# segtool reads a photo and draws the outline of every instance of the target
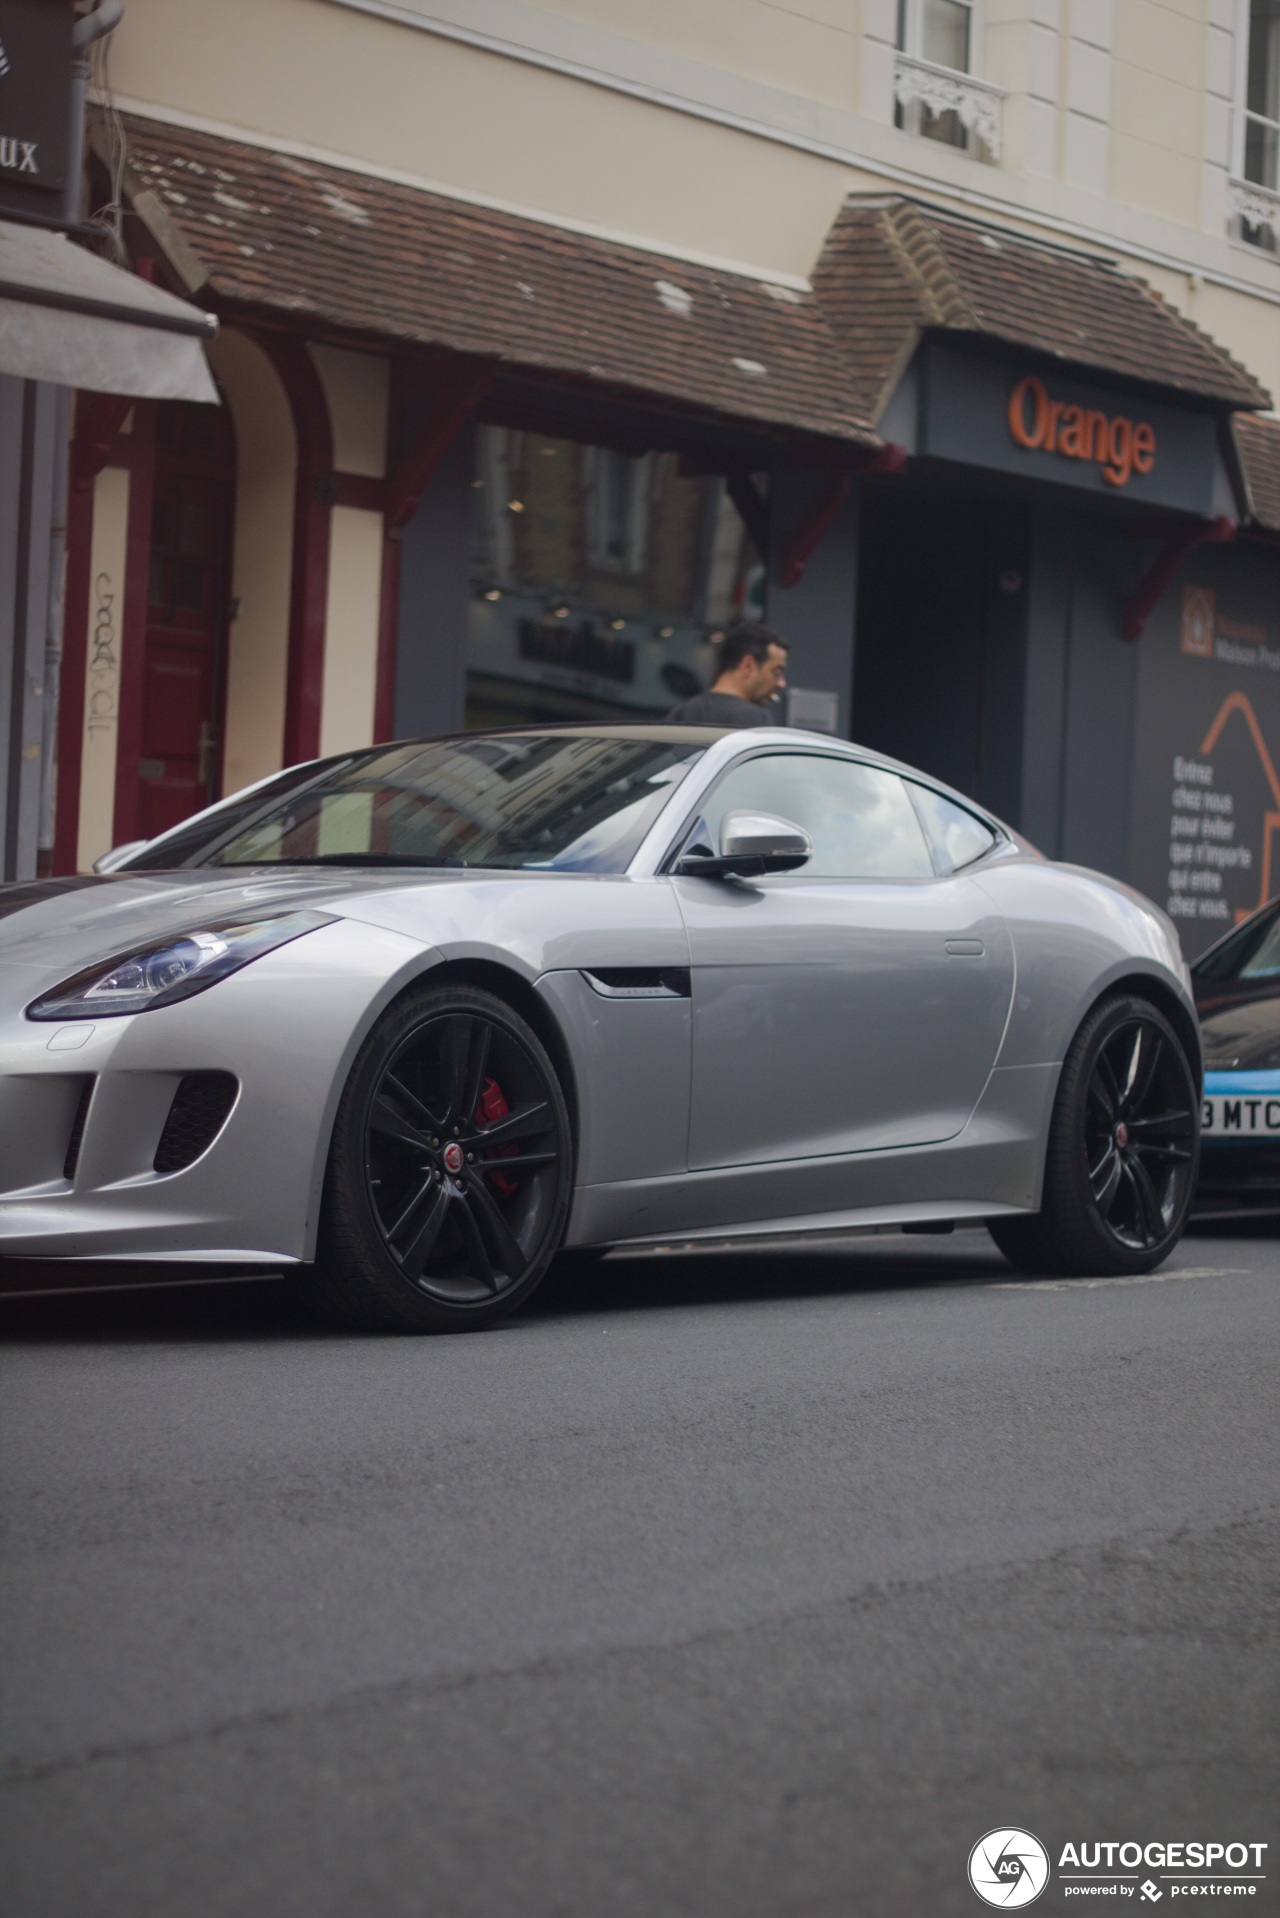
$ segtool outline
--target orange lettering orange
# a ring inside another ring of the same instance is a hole
[[[1134,422],[1126,416],[1108,417],[1104,412],[1050,398],[1042,379],[1029,374],[1017,382],[1010,393],[1007,418],[1014,443],[1027,450],[1041,449],[1074,459],[1093,460],[1102,470],[1102,479],[1112,486],[1125,487],[1133,473],[1146,474],[1152,471],[1156,455],[1156,433],[1148,422]]]
[[[1131,421],[1124,417],[1118,417],[1111,422],[1107,452],[1110,463],[1103,468],[1103,479],[1112,485],[1121,486],[1127,485],[1132,469],[1133,439],[1133,426]]]
[[[1008,410],[1008,422],[1011,435],[1016,444],[1026,449],[1035,449],[1043,444],[1047,425],[1048,397],[1043,383],[1034,376],[1027,376],[1016,385],[1011,393]],[[1026,402],[1029,397],[1034,405],[1034,425],[1029,430],[1026,423]]]
[[[1076,404],[1064,408],[1061,427],[1057,442],[1058,450],[1066,457],[1080,459],[1089,457],[1089,445],[1083,409]]]

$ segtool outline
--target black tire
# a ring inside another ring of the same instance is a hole
[[[1150,1272],[1167,1258],[1182,1236],[1195,1187],[1199,1152],[1199,1092],[1183,1045],[1167,1017],[1146,998],[1119,993],[1100,1002],[1085,1019],[1064,1060],[1049,1134],[1041,1208],[1037,1214],[990,1219],[987,1225],[998,1247],[1017,1268],[1034,1273],[1073,1276],[1112,1276]]]
[[[376,1025],[355,1061],[336,1114],[323,1195],[316,1263],[298,1277],[303,1296],[330,1321],[368,1330],[477,1331],[504,1318],[532,1296],[563,1236],[571,1191],[573,1152],[568,1112],[553,1066],[535,1032],[507,1004],[485,991],[447,986],[418,988],[397,1001]]]

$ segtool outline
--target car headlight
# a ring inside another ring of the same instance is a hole
[[[312,911],[293,912],[212,925],[145,944],[81,971],[26,1007],[28,1019],[56,1021],[121,1016],[170,1005],[203,991],[265,953],[333,920],[334,916]]]

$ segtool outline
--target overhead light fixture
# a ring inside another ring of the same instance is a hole
[[[663,639],[670,639],[674,633],[674,628],[669,625],[659,628],[658,636]]]
[[[624,631],[627,623],[625,619],[621,618],[615,618],[611,623],[611,629],[616,632]]]
[[[563,619],[569,617],[570,608],[562,605],[554,609],[553,616],[558,619]]]
[[[524,508],[523,502],[518,500],[511,500],[508,504],[509,510],[514,513],[519,513],[523,512]]]
[[[496,602],[500,600],[502,596],[501,591],[495,587],[485,592],[483,596],[486,601],[492,602]]]

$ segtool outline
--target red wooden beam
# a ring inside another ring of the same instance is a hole
[[[783,552],[780,573],[780,584],[789,590],[799,584],[811,559],[851,490],[854,474],[888,473],[901,474],[906,470],[907,452],[901,445],[888,444],[858,460],[854,466],[834,474],[816,497],[788,540]]]
[[[464,428],[480,401],[492,390],[493,375],[479,367],[451,380],[440,396],[383,486],[384,539],[381,578],[374,725],[375,744],[394,737],[394,718],[402,530],[415,513],[422,495],[460,431]],[[339,476],[339,486],[346,487],[346,476]]]
[[[1122,633],[1125,640],[1134,641],[1141,635],[1150,616],[1182,564],[1193,550],[1205,543],[1228,543],[1235,540],[1237,523],[1227,516],[1219,516],[1210,521],[1202,521],[1170,538],[1146,575],[1126,604],[1123,617]]]
[[[846,471],[833,476],[817,495],[787,541],[783,552],[780,570],[780,584],[787,589],[794,588],[803,577],[809,560],[817,548],[852,488],[852,474]]]
[[[87,489],[107,463],[125,419],[134,402],[132,397],[83,391],[77,395],[70,461],[70,482],[73,488]]]
[[[413,517],[422,494],[434,476],[449,449],[481,400],[493,389],[493,375],[481,367],[458,377],[443,393],[400,458],[395,471],[387,480],[384,510],[388,531],[399,531]]]
[[[326,397],[315,365],[301,340],[264,331],[258,341],[271,360],[287,393],[297,437],[297,455],[283,757],[285,766],[316,757],[319,753],[327,602],[333,465],[332,438]]]
[[[769,513],[767,498],[759,491],[750,473],[744,469],[736,469],[729,472],[726,478],[726,490],[743,523],[760,560],[767,564],[768,554]]]

